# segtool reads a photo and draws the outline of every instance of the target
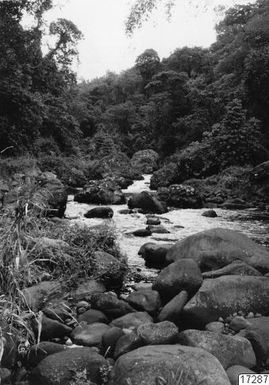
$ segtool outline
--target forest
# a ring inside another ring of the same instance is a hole
[[[236,6],[228,10],[223,20],[216,26],[217,40],[208,50],[200,47],[189,48],[185,47],[176,49],[169,57],[160,60],[157,52],[150,48],[137,57],[135,65],[119,74],[108,73],[103,77],[78,84],[71,65],[77,53],[76,44],[83,35],[72,22],[61,19],[50,26],[50,34],[56,38],[55,45],[45,56],[42,51],[42,16],[52,6],[52,2],[48,0],[32,3],[28,1],[15,2],[5,1],[1,3],[1,52],[5,52],[0,62],[1,86],[0,135],[1,151],[5,150],[3,157],[30,154],[34,157],[82,157],[91,161],[111,154],[131,157],[138,150],[153,149],[160,155],[162,163],[181,162],[188,158],[189,172],[188,179],[195,175],[206,176],[213,175],[230,166],[237,165],[254,165],[268,159],[269,137],[268,129],[269,121],[268,90],[269,78],[268,67],[269,57],[268,36],[269,5],[267,1],[259,1],[255,4]],[[35,24],[29,29],[23,29],[21,21],[25,12],[35,17]]]

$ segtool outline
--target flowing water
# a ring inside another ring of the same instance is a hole
[[[84,217],[85,213],[96,205],[83,204],[75,202],[70,195],[66,213],[67,218],[77,218],[72,220],[73,222],[83,223],[89,226],[95,226],[104,223],[112,227],[116,231],[119,246],[123,253],[127,255],[129,266],[141,269],[142,273],[149,276],[155,275],[157,270],[145,268],[144,261],[138,254],[139,249],[145,242],[165,243],[173,243],[190,235],[200,231],[216,227],[227,228],[240,231],[259,242],[260,243],[268,243],[269,231],[269,220],[249,219],[253,210],[241,210],[233,211],[216,208],[215,210],[218,215],[216,218],[208,218],[201,215],[206,209],[176,209],[161,215],[157,215],[161,220],[161,224],[171,233],[163,234],[153,234],[148,237],[136,237],[131,234],[134,230],[146,228],[146,215],[140,213],[128,214],[121,214],[119,211],[127,208],[127,204],[123,205],[110,205],[114,212],[113,218],[105,220],[101,219],[88,219]],[[128,196],[134,193],[138,193],[142,191],[149,191],[149,183],[151,175],[144,175],[144,180],[136,181],[123,192]]]

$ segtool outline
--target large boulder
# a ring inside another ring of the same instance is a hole
[[[166,256],[167,261],[170,263],[183,258],[189,258],[195,260],[203,271],[218,269],[227,265],[236,260],[240,260],[244,261],[251,266],[264,273],[269,272],[269,251],[264,247],[257,244],[246,236],[245,235],[233,230],[218,228],[203,231],[190,236],[176,243],[168,252]]]
[[[145,261],[145,265],[148,267],[162,268],[166,266],[167,264],[166,257],[168,250],[174,245],[172,244],[158,244],[150,242],[148,242],[141,247],[138,253]]]
[[[137,331],[133,331],[131,332],[126,334],[120,337],[117,342],[115,348],[114,355],[114,359],[116,359],[120,357],[120,356],[138,348],[145,345],[142,340],[140,336],[135,332]]]
[[[36,312],[40,310],[44,307],[46,303],[53,299],[61,297],[61,285],[59,282],[51,281],[45,281],[30,287],[23,290],[23,294],[28,307],[33,311]]]
[[[31,346],[25,359],[25,360],[24,364],[28,367],[34,368],[36,366],[44,359],[49,355],[64,351],[67,347],[67,346],[60,344],[52,342],[43,341],[38,344]]]
[[[146,191],[142,192],[137,194],[134,194],[128,201],[128,207],[131,209],[135,208],[139,208],[143,210],[144,213],[151,213],[162,214],[168,211],[166,207],[163,203],[150,193]]]
[[[178,342],[184,345],[201,348],[204,349],[215,356],[220,362],[225,369],[226,369],[233,365],[242,365],[252,369],[256,364],[256,359],[255,354],[249,341],[245,338],[238,336],[232,336],[206,331],[193,330],[186,330],[180,333]]]
[[[108,207],[104,206],[106,207],[99,206],[101,207],[97,207],[90,210],[85,214],[84,213],[84,217],[89,218],[112,218],[114,214],[112,208]]]
[[[143,345],[158,345],[173,344],[178,342],[178,329],[175,324],[169,321],[163,321],[163,322],[153,324],[151,323],[140,325],[137,329],[137,334],[141,339],[143,341]]]
[[[58,320],[54,320],[49,318],[44,315],[42,316],[41,325],[41,331],[40,338],[42,341],[46,341],[50,340],[54,338],[61,338],[67,336],[69,336],[72,331],[72,329]],[[38,334],[39,323],[35,320],[34,319],[33,326],[33,327],[36,333],[37,336]]]
[[[79,282],[77,288],[71,291],[70,295],[74,300],[75,301],[79,301],[85,299],[92,296],[92,295],[100,293],[104,293],[106,290],[104,284],[93,279],[89,279],[89,280],[83,282]]]
[[[134,312],[136,313],[131,313],[116,319],[111,322],[111,326],[119,327],[125,329],[132,329],[136,328],[141,325],[147,323],[151,323],[153,322],[152,318],[148,313],[144,312]]]
[[[119,299],[118,298],[114,293],[110,292],[106,293],[98,294],[92,296],[91,299],[91,303],[93,307],[94,308],[103,312],[110,318],[115,318],[120,317],[133,312],[135,311],[126,301]]]
[[[103,334],[102,339],[102,351],[106,353],[109,357],[113,356],[114,352],[117,342],[121,337],[125,335],[122,329],[117,327],[112,327],[109,329]]]
[[[148,346],[139,348],[121,356],[117,361],[112,371],[111,380],[108,385],[125,385],[129,383],[133,385],[155,385],[158,383],[167,383],[172,384],[181,383],[185,385],[201,384],[206,385],[230,385],[228,378],[221,364],[214,356],[202,349],[177,345],[160,345],[156,346]]]
[[[63,217],[65,212],[68,196],[67,191],[65,187],[62,183],[54,174],[50,173],[42,173],[38,178],[40,188],[36,190],[31,200],[37,207],[43,207],[47,216],[54,216]]]
[[[163,321],[167,320],[175,322],[176,324],[180,322],[180,317],[182,310],[187,302],[188,300],[188,293],[184,290],[177,295],[172,299],[163,307],[158,316],[158,321]]]
[[[256,318],[248,319],[245,330],[242,330],[241,334],[247,338],[251,343],[258,359],[262,361],[266,361],[269,357],[269,317],[260,317]]]
[[[153,150],[149,149],[145,150],[142,150],[135,153],[131,159],[131,164],[134,169],[139,172],[143,174],[150,174],[157,169],[157,163],[159,159],[159,157],[158,153]]]
[[[207,210],[202,213],[202,216],[210,218],[214,218],[218,217],[218,216],[215,210],[211,209],[209,210]]]
[[[155,315],[158,311],[161,305],[161,301],[159,293],[157,291],[149,289],[140,289],[142,290],[135,291],[130,294],[126,299],[126,300],[131,306],[137,310],[141,311],[145,311],[152,315]]]
[[[95,323],[101,323],[106,324],[109,322],[108,319],[104,313],[98,310],[92,309],[90,309],[86,311],[78,317],[78,322],[81,323],[83,322],[89,325]]]
[[[102,338],[105,333],[109,330],[109,326],[103,323],[95,323],[91,324],[82,324],[78,326],[72,331],[71,336],[72,341],[77,345],[87,346],[88,347],[92,347],[94,346],[100,348],[102,343]]]
[[[216,278],[225,275],[243,275],[258,276],[262,276],[262,275],[259,271],[240,260],[236,260],[228,265],[216,270],[209,271],[205,272],[202,274],[204,279],[207,278]]]
[[[93,264],[93,270],[92,274],[105,284],[106,287],[110,289],[117,289],[121,288],[127,271],[127,265],[116,258],[110,254],[103,251],[98,251],[93,254],[92,262]]]
[[[182,315],[187,325],[194,327],[204,327],[208,322],[217,321],[219,317],[225,318],[240,311],[247,315],[250,312],[259,313],[263,315],[269,314],[269,304],[268,300],[269,294],[269,280],[267,277],[245,276],[224,276],[217,278],[204,280],[202,285],[199,290],[184,307]]]
[[[153,285],[153,289],[158,291],[163,299],[167,302],[178,294],[183,290],[187,291],[189,295],[193,295],[200,287],[203,281],[202,275],[200,270],[197,264],[194,260],[188,259],[182,259],[178,261],[171,264],[162,270],[158,277]]]
[[[83,191],[75,195],[74,200],[80,203],[97,204],[103,204],[107,205],[112,204],[120,204],[125,203],[125,198],[119,186],[113,181],[109,179],[105,179],[103,180],[94,180],[90,181],[88,185],[84,189]]]
[[[244,374],[255,374],[255,372],[243,366],[239,365],[233,365],[235,366],[231,366],[226,372],[229,378],[231,385],[238,385],[238,383],[239,375]]]
[[[187,185],[175,184],[165,188],[166,187],[160,188],[159,187],[157,195],[159,199],[167,203],[167,205],[175,207],[184,209],[191,208],[197,209],[203,207],[202,199],[196,190],[192,187]]]
[[[68,385],[72,383],[76,373],[82,372],[86,371],[87,378],[98,385],[102,385],[102,380],[100,371],[101,367],[106,367],[107,363],[105,359],[91,348],[82,347],[84,348],[79,348],[67,349],[64,351],[50,355],[44,359],[34,368],[29,377],[29,385]]]

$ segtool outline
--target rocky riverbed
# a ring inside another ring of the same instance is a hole
[[[263,218],[261,214],[252,209],[244,210],[227,210],[219,208],[214,209],[218,216],[214,218],[207,217],[202,215],[207,209],[174,209],[164,214],[154,214],[159,218],[161,223],[167,231],[167,233],[154,233],[145,238],[143,237],[137,237],[132,234],[135,230],[146,228],[147,216],[139,212],[133,213],[123,212],[128,209],[127,204],[115,205],[109,205],[113,210],[114,214],[113,219],[85,218],[84,214],[91,209],[97,207],[96,205],[79,203],[73,200],[73,196],[69,196],[69,200],[66,211],[66,217],[71,218],[73,223],[83,223],[90,227],[104,223],[108,226],[112,227],[116,232],[119,245],[121,250],[128,258],[128,262],[131,267],[140,269],[146,276],[156,276],[157,270],[146,268],[143,259],[138,255],[138,251],[145,242],[153,242],[159,244],[165,243],[170,244],[189,236],[198,232],[216,227],[227,228],[240,231],[260,243],[266,244],[268,240],[269,228],[269,219]],[[150,191],[149,187],[151,175],[143,175],[144,179],[136,181],[126,189],[122,190],[127,198],[134,194],[144,191]]]
[[[266,214],[253,209],[235,211],[220,209],[168,209],[155,198],[155,192],[149,192],[149,174],[124,190],[101,195],[103,199],[131,198],[131,204],[95,205],[75,202],[70,195],[66,212],[67,219],[53,218],[46,220],[47,232],[30,239],[38,253],[34,256],[46,255],[45,264],[36,265],[47,269],[47,274],[23,289],[22,295],[28,307],[21,307],[18,320],[26,322],[27,328],[10,321],[11,313],[3,313],[9,326],[17,325],[15,329],[3,329],[3,335],[0,339],[3,345],[0,373],[1,384],[32,385],[169,385],[173,384],[196,385],[237,385],[239,373],[267,373],[269,366],[269,250],[260,244],[266,244],[269,225]],[[90,184],[93,194],[82,192],[79,199],[95,199],[99,192],[95,182]],[[148,206],[144,212],[136,204],[144,206],[146,201]],[[150,213],[149,205],[159,214]],[[102,180],[102,186],[109,186],[108,182]],[[115,244],[115,234],[121,253]],[[131,278],[125,279],[129,269]],[[135,275],[137,283],[130,282]]]

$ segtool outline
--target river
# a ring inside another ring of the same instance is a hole
[[[156,274],[157,270],[145,268],[144,261],[138,254],[139,249],[145,242],[168,243],[173,243],[190,235],[200,231],[216,227],[227,228],[240,231],[262,244],[268,243],[269,231],[269,220],[250,220],[249,216],[254,210],[238,210],[234,211],[217,208],[215,210],[218,215],[216,218],[208,218],[201,215],[206,209],[176,209],[162,215],[155,215],[161,218],[162,225],[171,233],[163,234],[153,234],[146,238],[136,237],[131,234],[134,230],[145,228],[147,219],[145,215],[140,213],[130,214],[121,214],[120,211],[127,208],[127,205],[110,205],[114,212],[113,218],[105,220],[101,219],[88,219],[84,217],[85,213],[96,205],[83,204],[74,202],[73,196],[69,196],[66,214],[67,218],[72,218],[73,223],[83,223],[91,227],[96,225],[105,224],[112,227],[116,233],[119,246],[121,250],[128,258],[128,262],[130,267],[139,269],[145,276],[151,276]],[[137,181],[123,191],[127,197],[131,194],[143,191],[149,191],[149,183],[151,175],[143,175],[144,179]]]

